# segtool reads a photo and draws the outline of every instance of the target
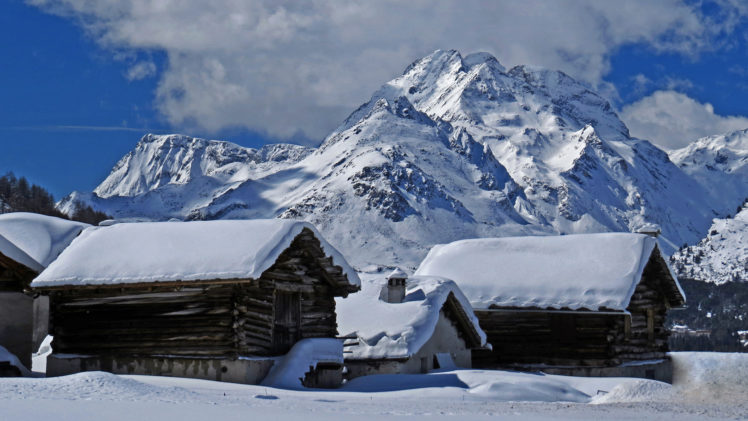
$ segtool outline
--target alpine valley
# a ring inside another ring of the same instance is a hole
[[[482,53],[461,56],[457,51],[438,51],[409,65],[403,75],[383,85],[316,148],[279,144],[252,149],[221,141],[211,141],[179,135],[147,135],[117,163],[109,176],[91,193],[74,192],[59,202],[57,208],[68,215],[83,205],[119,218],[181,219],[260,218],[300,218],[312,222],[354,265],[383,264],[414,268],[432,245],[470,237],[636,230],[659,227],[665,252],[671,254],[683,244],[695,244],[708,233],[713,219],[726,217],[748,196],[745,140],[733,142],[730,137],[702,140],[669,156],[648,141],[632,137],[607,100],[562,72],[519,66],[506,70],[493,56]]]

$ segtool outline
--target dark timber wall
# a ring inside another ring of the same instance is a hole
[[[31,282],[37,275],[35,271],[27,267],[0,253],[0,291],[5,292],[22,292],[28,288]]]
[[[529,365],[604,367],[617,366],[624,362],[660,359],[666,356],[669,332],[664,326],[666,314],[672,300],[674,284],[666,271],[657,252],[647,265],[627,308],[630,317],[622,312],[602,311],[586,311],[516,308],[501,308],[475,311],[481,326],[486,333],[494,350],[476,350],[473,354],[473,366],[487,368]]]
[[[27,293],[28,286],[37,273],[0,253],[0,344],[17,357],[27,368],[31,368],[31,363],[33,328],[33,300],[31,295]],[[15,370],[9,369],[11,374]],[[0,372],[0,377],[4,376]]]
[[[56,354],[113,355],[152,356],[156,355],[234,357],[242,355],[283,355],[298,339],[316,337],[335,337],[337,333],[334,297],[354,291],[339,267],[333,266],[331,260],[325,256],[318,241],[309,230],[304,230],[259,279],[248,279],[160,283],[129,285],[73,287],[50,290],[50,331],[54,336],[53,349]]]

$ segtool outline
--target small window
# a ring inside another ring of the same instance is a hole
[[[427,373],[429,368],[428,365],[429,360],[427,357],[423,357],[420,359],[421,365],[421,373]]]

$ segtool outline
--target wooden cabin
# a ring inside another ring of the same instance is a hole
[[[406,374],[425,373],[434,369],[471,368],[471,351],[486,346],[486,336],[480,328],[467,300],[455,283],[449,280],[435,277],[414,277],[409,279],[403,271],[396,270],[386,278],[375,274],[364,282],[362,291],[346,298],[337,300],[341,331],[348,339],[345,345],[344,356],[348,379],[371,374]]]
[[[646,377],[669,381],[672,374],[667,354],[669,332],[664,325],[667,311],[685,305],[685,296],[659,249],[655,238],[644,234],[606,233],[542,237],[521,237],[466,240],[434,247],[417,270],[416,275],[440,275],[454,279],[469,299],[492,347],[492,351],[480,350],[473,353],[474,367],[538,370],[559,374]]]
[[[337,336],[335,297],[343,297],[359,289],[359,279],[340,254],[308,223],[289,220],[267,220],[125,223],[86,229],[58,259],[33,282],[33,288],[50,297],[50,330],[54,337],[52,354],[48,359],[48,375],[59,375],[88,370],[190,377],[244,383],[260,383],[279,356],[285,355],[295,343],[306,338],[333,338]]]
[[[44,311],[43,303],[34,300],[30,290],[30,283],[72,240],[87,224],[80,223],[37,214],[19,212],[0,215],[0,345],[16,356],[23,365],[30,369],[32,354],[47,334],[41,325],[39,331],[34,330],[34,313]],[[5,374],[13,373],[14,369],[1,370]]]

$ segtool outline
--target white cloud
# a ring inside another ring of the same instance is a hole
[[[708,103],[700,103],[684,94],[674,91],[655,91],[653,94],[623,108],[619,116],[629,128],[632,135],[640,138],[647,139],[666,149],[674,149],[683,147],[697,139],[705,136],[748,128],[748,117],[740,116],[723,116],[715,114],[713,106]]]
[[[173,126],[218,130],[228,127],[243,127],[264,131],[281,138],[302,132],[317,139],[324,136],[381,84],[399,74],[408,63],[438,48],[454,48],[466,53],[483,50],[494,54],[504,65],[531,64],[562,70],[607,92],[612,88],[601,80],[609,70],[609,54],[626,43],[646,43],[656,50],[692,55],[709,47],[714,34],[731,29],[733,18],[715,22],[702,16],[696,7],[677,0],[609,2],[594,0],[546,1],[542,0],[508,1],[354,0],[349,2],[258,0],[161,0],[26,0],[46,11],[76,19],[99,44],[112,50],[164,51],[169,61],[161,73],[156,98],[157,108]]]
[[[157,70],[156,66],[153,62],[149,61],[142,61],[136,63],[129,68],[125,76],[128,80],[132,81],[141,80],[155,75]]]
[[[678,91],[686,91],[694,88],[694,84],[688,79],[669,76],[670,77],[666,77],[664,82],[667,90]]]

